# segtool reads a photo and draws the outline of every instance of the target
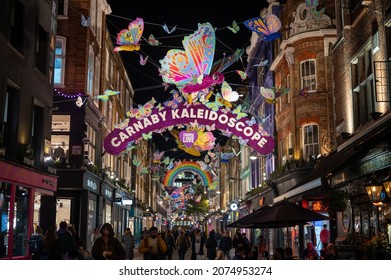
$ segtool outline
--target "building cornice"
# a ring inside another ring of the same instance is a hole
[[[318,29],[320,30],[309,31],[297,34],[283,41],[280,46],[280,50],[281,50],[275,59],[270,67],[271,71],[274,71],[276,67],[280,64],[285,55],[286,50],[297,42],[304,39],[324,38],[324,52],[327,57],[329,53],[329,43],[335,43],[337,39],[337,33],[336,29]]]

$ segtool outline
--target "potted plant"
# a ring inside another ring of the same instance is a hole
[[[328,206],[329,211],[332,212],[342,212],[345,210],[349,200],[349,194],[346,190],[342,189],[331,189],[328,194],[327,197],[326,202]]]

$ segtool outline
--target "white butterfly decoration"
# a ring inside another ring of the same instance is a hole
[[[174,33],[172,32],[176,31],[176,26],[174,26],[170,31],[167,25],[165,23],[163,26],[164,31],[168,33],[169,34]]]
[[[226,81],[224,81],[221,88],[221,92],[224,99],[230,102],[234,102],[238,100],[241,95],[240,95],[235,91],[232,90],[232,89]]]
[[[84,103],[81,97],[79,96],[76,101],[76,105],[80,108]]]
[[[91,24],[91,17],[89,17],[86,19],[84,15],[81,15],[81,22],[82,26],[87,27],[89,27]]]

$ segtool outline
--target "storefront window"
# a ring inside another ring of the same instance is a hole
[[[13,228],[14,226],[13,235],[13,256],[23,256],[27,255],[28,226],[29,208],[29,198],[31,191],[23,186],[17,186],[15,193],[15,200],[14,217]]]
[[[111,223],[111,209],[112,209],[111,205],[105,204],[105,222],[107,223]]]
[[[11,185],[4,182],[0,182],[0,237],[0,258],[2,258],[7,257],[8,247],[9,226],[10,204],[10,193]]]
[[[89,199],[88,202],[88,208],[87,235],[87,248],[91,249],[92,247],[92,245],[91,238],[89,238],[91,235],[93,231],[96,226],[96,215],[95,217],[96,209],[96,201],[91,199]]]

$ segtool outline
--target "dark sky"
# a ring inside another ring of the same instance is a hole
[[[137,17],[144,18],[144,31],[140,52],[120,52],[136,93],[134,103],[143,104],[153,97],[161,102],[171,98],[170,90],[164,91],[161,78],[158,72],[160,65],[159,60],[163,59],[168,50],[176,48],[183,49],[182,44],[183,37],[196,31],[199,23],[210,22],[216,29],[216,44],[214,61],[223,57],[223,53],[230,54],[238,48],[244,48],[249,45],[251,31],[243,25],[243,21],[259,16],[261,8],[267,6],[267,1],[246,1],[244,6],[239,1],[233,5],[217,3],[210,1],[153,1],[142,0],[138,1],[108,0],[113,13],[107,17],[107,22],[114,44],[117,32],[128,27],[129,22]],[[239,61],[225,71],[225,80],[233,86],[242,82],[234,70],[245,70],[247,54],[243,54],[243,64]],[[146,41],[151,33],[163,44],[157,46],[150,46]],[[236,35],[226,27],[232,25],[233,19],[239,24],[240,30]],[[171,28],[177,25],[177,30],[171,34],[166,33],[162,27],[165,23]],[[139,64],[139,55],[149,56],[148,62],[144,67]]]

